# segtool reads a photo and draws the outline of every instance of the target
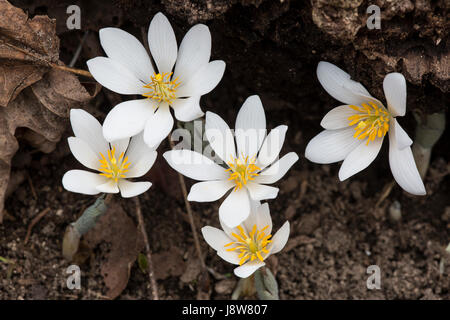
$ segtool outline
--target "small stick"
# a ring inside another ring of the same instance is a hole
[[[185,205],[187,211],[190,224],[193,235],[195,245],[197,253],[199,259],[201,264],[202,270],[205,270],[206,268],[202,252],[198,238],[195,222],[193,216],[192,210],[189,202],[187,199],[188,194],[185,182],[184,177],[181,173],[177,172],[181,189],[183,194]],[[170,145],[171,149],[174,149],[175,146],[172,140],[170,134],[168,138]]]
[[[384,200],[388,197],[396,183],[395,180],[392,180],[390,183],[386,184],[382,191],[382,193],[377,202],[375,206],[377,208],[379,207]]]
[[[31,234],[32,229],[46,214],[50,212],[50,208],[48,207],[42,211],[34,218],[33,219],[28,227],[26,236],[24,242],[25,246],[28,242]]]
[[[150,247],[147,234],[145,228],[145,223],[142,214],[140,203],[138,197],[134,197],[136,207],[136,211],[138,222],[144,241],[146,250],[146,254],[148,265],[148,271],[150,282],[151,283],[153,300],[159,300],[157,285],[154,274],[154,271]]]
[[[85,41],[88,35],[88,31],[85,31],[79,45],[76,50],[73,57],[68,66],[68,67],[73,68],[73,67],[78,59]]]
[[[63,65],[59,65],[52,63],[49,65],[53,68],[68,72],[83,76],[93,78],[93,77],[90,72],[85,70],[73,68],[68,67]]]
[[[34,199],[37,200],[37,198],[38,198],[34,187],[33,184],[31,177],[27,171],[27,178],[32,194]]]
[[[25,54],[35,59],[35,61],[41,64],[57,69],[87,77],[93,78],[93,76],[89,72],[85,70],[68,67],[63,65],[59,65],[44,58],[37,54],[32,53],[19,47],[13,45],[0,40],[0,44],[1,43],[13,49]]]

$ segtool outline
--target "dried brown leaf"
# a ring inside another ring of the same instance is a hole
[[[141,234],[132,220],[123,209],[119,202],[113,200],[110,205],[106,213],[100,218],[95,227],[86,234],[84,239],[90,248],[93,249],[101,243],[104,242],[108,243],[108,250],[100,251],[102,261],[100,273],[103,278],[107,288],[106,294],[109,298],[114,299],[126,288],[129,279],[131,266],[136,260],[139,253],[144,248],[144,243]]]
[[[63,65],[59,60],[59,40],[55,32],[55,21],[45,16],[35,16],[32,20],[19,8],[13,6],[5,0],[0,0],[0,224],[2,220],[4,200],[10,174],[11,160],[19,147],[17,136],[26,141],[34,148],[47,153],[53,151],[68,123],[67,119],[70,108],[82,108],[91,98],[76,76],[67,72],[50,68],[51,65]]]
[[[55,32],[55,21],[45,16],[36,16],[30,20],[27,15],[22,9],[14,7],[7,0],[0,0],[0,106],[6,107],[10,101],[14,99],[23,89],[41,79],[44,74],[48,69],[44,63],[57,63],[59,58],[59,40]]]
[[[18,149],[19,145],[15,136],[17,128],[21,128],[21,138],[28,141],[32,146],[43,152],[51,152],[65,130],[68,123],[67,119],[70,109],[83,107],[91,98],[75,76],[60,70],[50,70],[40,81],[25,89],[12,101],[5,107],[0,107],[0,223],[2,219],[3,203],[9,179],[11,160]]]

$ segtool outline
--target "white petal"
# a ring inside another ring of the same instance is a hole
[[[141,194],[145,192],[150,188],[152,184],[151,183],[146,181],[142,182],[131,182],[124,179],[120,179],[118,185],[119,183],[119,187],[121,194],[122,198],[130,198]]]
[[[111,141],[133,136],[144,130],[145,125],[147,121],[153,114],[156,109],[156,105],[149,99],[140,99],[138,100],[131,100],[120,103],[113,108],[106,116],[103,126],[103,134],[108,141]]]
[[[270,184],[275,182],[281,179],[298,159],[299,159],[298,155],[294,152],[290,152],[281,158],[281,159],[274,163],[268,168],[262,172],[259,176],[255,177],[255,182],[258,183]]]
[[[238,256],[238,253],[234,251],[226,251],[226,249],[225,248],[218,251],[217,252],[218,256],[220,257],[227,262],[231,263],[232,264],[239,265],[240,259]]]
[[[229,228],[233,228],[237,226],[243,222],[248,216],[250,212],[250,202],[248,194],[246,189],[242,187],[242,189],[231,192],[224,201],[221,205],[219,209],[219,217]]]
[[[288,127],[284,125],[281,125],[273,129],[272,129],[265,139],[258,154],[257,161],[257,165],[262,169],[274,162],[277,158],[284,143],[286,132]]]
[[[204,226],[201,230],[203,236],[205,240],[208,244],[210,246],[216,251],[223,250],[225,245],[231,242],[232,240],[221,230],[217,228],[209,226]]]
[[[147,153],[142,154],[142,156],[133,162],[129,160],[131,164],[129,168],[129,171],[125,173],[127,179],[128,178],[133,178],[140,177],[144,175],[150,170],[154,163],[157,157],[157,152],[155,151],[150,151]]]
[[[228,180],[229,175],[224,168],[218,165],[211,160],[199,153],[189,150],[172,150],[164,153],[163,156],[171,167],[182,174],[192,179],[201,181],[216,180]]]
[[[274,254],[282,250],[286,244],[288,240],[290,232],[290,225],[288,221],[286,221],[283,225],[274,235],[272,239],[272,246],[270,249],[270,254]]]
[[[268,203],[263,203],[265,204],[260,205],[257,210],[257,221],[256,223],[259,230],[260,230],[268,225],[269,227],[266,232],[266,234],[271,234],[272,230],[272,221],[271,217]]]
[[[324,130],[313,138],[308,144],[305,151],[305,157],[309,160],[315,163],[326,164],[342,161],[349,153],[361,143],[361,141],[353,137],[355,131],[353,127],[335,130]]]
[[[205,129],[205,134],[210,144],[214,151],[220,158],[226,162],[236,159],[235,145],[233,136],[232,132],[226,123],[221,117],[216,114],[211,112],[206,112]]]
[[[211,51],[211,36],[208,26],[201,24],[197,24],[188,31],[181,42],[179,50],[173,78],[177,78],[177,76],[182,83],[188,81],[191,76],[201,67],[209,62]]]
[[[63,187],[67,190],[73,192],[90,195],[95,195],[100,193],[100,191],[96,189],[97,186],[105,183],[108,179],[105,177],[98,174],[82,170],[70,170],[63,175],[62,181]]]
[[[258,200],[273,199],[277,197],[279,189],[274,187],[268,186],[253,182],[248,182],[246,186],[252,199],[254,200]]]
[[[389,110],[393,116],[404,116],[406,112],[406,98],[407,96],[406,81],[403,75],[399,73],[391,73],[386,75],[383,82],[383,86],[384,92]]]
[[[137,78],[146,83],[149,83],[154,72],[154,70],[150,58],[141,42],[134,36],[129,33],[118,28],[108,27],[110,28],[104,28],[99,31],[100,42],[108,57],[118,62],[134,74]]]
[[[406,191],[415,195],[425,195],[426,191],[423,183],[414,160],[414,158],[410,147],[406,147],[401,150],[397,142],[396,131],[396,126],[393,126],[389,131],[389,161],[392,173],[398,184]]]
[[[144,131],[144,141],[150,148],[154,148],[158,145],[168,136],[171,131],[173,127],[174,121],[170,111],[169,107],[166,103],[162,103],[159,107],[157,111],[147,120]]]
[[[397,143],[398,148],[401,150],[412,145],[413,141],[412,140],[400,125],[396,119],[395,118],[391,118],[391,126],[395,126],[395,130]]]
[[[241,278],[247,278],[250,276],[257,270],[265,265],[265,263],[258,260],[253,260],[255,261],[245,263],[242,265],[234,269],[234,271],[235,275]]]
[[[102,129],[101,125],[97,119],[87,112],[81,109],[71,109],[70,114],[70,120],[73,131],[76,137],[81,139],[90,145],[92,151],[97,152],[97,153],[101,152],[105,154],[109,148],[108,143],[103,136]]]
[[[337,100],[345,104],[358,105],[364,102],[367,102],[367,97],[370,97],[370,93],[358,82],[351,80],[351,76],[343,70],[332,64],[327,62],[322,61],[318,63],[317,72],[317,77],[323,88],[333,97]]]
[[[155,149],[151,148],[149,148],[143,139],[143,132],[140,133],[132,137],[127,150],[126,155],[128,157],[129,161],[132,165],[131,166],[135,163],[139,162],[141,158],[145,157],[143,158],[150,159],[146,156],[151,153],[152,157],[156,156],[154,155]]]
[[[109,180],[105,183],[97,186],[96,189],[101,192],[104,193],[118,193],[119,191],[118,185],[114,180],[110,179],[107,179]]]
[[[169,21],[163,14],[159,12],[155,15],[150,24],[148,34],[149,47],[153,58],[157,66],[159,73],[171,72],[177,58],[177,43],[173,29]]]
[[[192,186],[188,196],[188,201],[205,202],[209,202],[214,201],[219,199],[228,191],[236,185],[231,181],[225,180],[221,180],[217,181],[206,181],[197,183]]]
[[[365,141],[358,146],[352,151],[348,155],[343,162],[339,171],[339,180],[343,181],[355,174],[365,169],[371,164],[378,154],[381,148],[384,137],[378,137],[367,145]]]
[[[256,94],[252,96],[248,97],[240,109],[236,118],[235,131],[236,141],[238,154],[252,157],[256,155],[262,144],[266,134],[266,121],[265,114],[261,100]]]
[[[333,130],[347,128],[351,121],[347,119],[353,115],[360,113],[352,109],[348,105],[344,105],[334,108],[325,115],[321,122],[322,127],[329,130]]]
[[[175,114],[175,118],[181,121],[186,122],[192,121],[201,117],[205,114],[201,109],[199,102],[200,102],[200,96],[192,96],[192,97],[181,99],[177,99],[172,102],[171,106],[173,109]]]
[[[222,78],[223,74],[225,70],[225,62],[216,60],[202,66],[190,77],[189,81],[180,84],[176,92],[177,97],[187,97],[199,95],[203,95],[210,92],[215,88]]]
[[[82,164],[87,167],[91,169],[98,170],[100,164],[99,159],[99,155],[94,152],[88,143],[81,139],[76,137],[69,137],[68,140],[69,147],[72,153],[77,160]]]
[[[233,239],[232,233],[234,233],[238,234],[239,232],[239,231],[236,227],[232,228],[229,227],[219,218],[220,225],[222,229],[225,233],[226,234],[232,239]],[[243,226],[244,230],[246,230],[245,224],[240,225]]]
[[[120,156],[122,152],[125,153],[128,147],[130,140],[130,138],[129,137],[121,139],[117,140],[115,140],[110,142],[110,147],[112,151],[113,147],[115,150],[115,154],[116,158],[120,157]]]
[[[145,83],[140,80],[129,70],[117,61],[104,57],[97,57],[87,61],[87,65],[90,72],[97,82],[98,82],[103,86],[112,91],[122,94],[144,94],[148,89],[144,88]]]
[[[265,204],[260,204],[255,207],[257,208],[252,209],[249,217],[245,220],[244,224],[247,231],[251,232],[254,225],[256,225],[259,231],[267,226],[269,227],[264,231],[266,235],[271,234],[272,230],[272,221],[271,217],[268,203],[263,203]]]

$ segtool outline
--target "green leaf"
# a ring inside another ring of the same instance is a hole
[[[140,269],[143,273],[147,273],[148,267],[148,261],[146,255],[142,253],[139,253],[138,258],[138,264]]]

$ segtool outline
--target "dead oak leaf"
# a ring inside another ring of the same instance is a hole
[[[0,0],[0,106],[6,107],[10,101],[14,99],[23,89],[41,79],[44,74],[49,70],[46,64],[57,63],[59,58],[59,41],[55,31],[55,20],[51,19],[46,16],[36,16],[32,19],[29,19],[27,14],[21,9],[15,7],[5,0]]]
[[[89,247],[93,249],[106,241],[108,249],[100,250],[98,259],[102,261],[100,269],[100,274],[104,281],[106,288],[106,294],[109,298],[114,299],[126,288],[129,279],[131,267],[136,260],[139,253],[143,248],[144,244],[142,235],[132,220],[123,209],[119,201],[113,199],[107,211],[99,220],[93,229],[92,229],[85,235],[84,239]]]
[[[80,83],[77,77],[72,74],[52,68],[52,67],[65,68],[59,60],[59,41],[55,31],[55,21],[45,16],[36,16],[31,20],[22,9],[15,7],[5,0],[0,0],[0,224],[2,220],[4,201],[9,179],[12,158],[19,148],[18,136],[42,152],[52,152],[68,124],[67,118],[71,108],[83,108],[92,97]]]
[[[1,223],[6,190],[8,185],[12,158],[19,148],[19,144],[17,140],[17,129],[21,128],[21,138],[39,150],[47,153],[52,151],[60,139],[68,124],[69,111],[73,108],[83,108],[92,97],[79,82],[75,75],[59,70],[51,70],[39,81],[24,90],[12,101],[5,107],[0,107],[0,223]]]

